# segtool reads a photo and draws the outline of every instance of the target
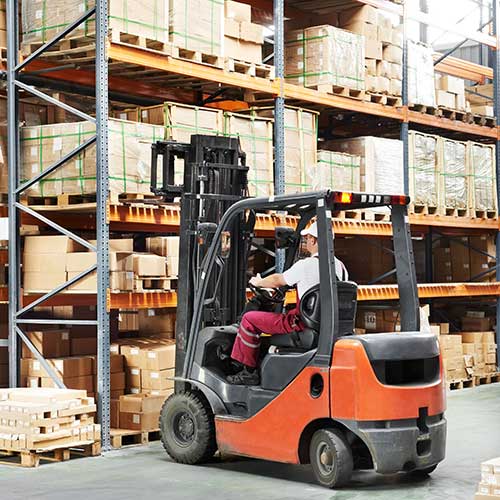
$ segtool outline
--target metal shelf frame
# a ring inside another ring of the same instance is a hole
[[[60,304],[97,304],[96,319],[84,322],[97,328],[98,350],[97,385],[99,420],[101,424],[103,450],[110,449],[109,310],[113,308],[175,307],[176,299],[174,292],[154,294],[109,294],[109,238],[110,224],[132,230],[141,226],[158,231],[158,225],[166,224],[169,229],[175,227],[175,215],[152,213],[132,216],[130,211],[108,205],[108,105],[110,88],[118,89],[125,94],[135,92],[123,79],[108,76],[108,60],[113,57],[130,64],[137,64],[201,79],[263,92],[273,96],[275,104],[275,193],[284,192],[284,107],[287,99],[395,119],[401,123],[401,137],[404,147],[404,168],[405,190],[408,191],[409,156],[408,145],[409,123],[417,123],[489,138],[496,141],[497,192],[500,196],[500,152],[499,129],[457,123],[408,111],[407,33],[407,8],[384,0],[357,0],[362,3],[390,10],[402,16],[404,32],[403,57],[403,107],[399,109],[388,108],[372,103],[365,103],[284,83],[284,22],[285,0],[272,0],[274,27],[274,60],[276,79],[272,82],[256,77],[252,79],[196,64],[161,56],[111,42],[108,38],[108,0],[96,0],[96,7],[85,13],[70,26],[27,58],[19,61],[18,0],[7,0],[7,32],[8,42],[7,65],[9,186],[9,347],[10,385],[16,387],[19,381],[20,342],[24,342],[58,384],[62,385],[56,374],[25,335],[23,315],[37,305],[54,303],[57,294]],[[26,207],[20,203],[20,195],[27,188],[61,166],[64,161],[59,161],[28,183],[21,184],[19,167],[21,163],[18,106],[20,89],[32,94],[96,124],[96,136],[64,159],[69,159],[87,146],[96,144],[97,202],[92,212],[97,241],[95,248],[63,224],[71,219],[50,218],[56,215]],[[97,264],[67,283],[42,296],[23,300],[20,271],[21,258],[20,223],[27,217],[34,218],[96,252]],[[34,69],[48,68],[47,62],[38,60],[40,55],[91,15],[96,17],[96,49],[95,76],[84,70],[53,71],[49,73],[53,79],[79,83],[95,89],[97,114],[95,119],[62,103],[20,80],[21,71],[31,64]],[[475,296],[499,297],[500,283],[472,284],[433,284],[420,286],[421,298]],[[494,37],[478,32],[467,32],[450,26],[446,28],[492,47],[500,47],[499,0],[494,0],[493,19]],[[388,224],[340,221],[337,229],[345,234],[389,235]],[[59,294],[63,290],[97,269],[98,285],[97,294]],[[397,300],[397,289],[393,286],[360,287],[360,300]],[[181,94],[153,85],[134,83],[136,95],[172,98]],[[500,52],[495,50],[493,74],[495,114],[500,117]],[[466,224],[461,227],[487,231],[498,230],[498,219],[481,227]],[[416,216],[412,222],[422,221],[422,226],[443,225],[439,220]],[[450,67],[452,71],[465,71],[456,60],[447,64],[444,58],[438,68]],[[420,12],[417,20],[433,25],[437,22]],[[475,70],[479,78],[488,77],[490,72],[479,66]],[[189,100],[194,93],[181,90],[183,100]],[[263,222],[264,233],[274,224],[272,220]],[[500,235],[497,231],[497,263],[500,256]],[[500,324],[500,300],[497,299],[497,324]],[[83,323],[76,320],[66,320],[67,325]],[[500,282],[500,270],[497,266],[497,278]]]

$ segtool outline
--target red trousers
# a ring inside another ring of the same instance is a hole
[[[243,315],[235,342],[232,351],[231,357],[237,361],[245,365],[253,368],[257,366],[260,352],[260,337],[261,333],[274,334],[289,334],[295,331],[299,331],[303,329],[298,313],[297,308],[285,314],[257,311],[249,311]]]

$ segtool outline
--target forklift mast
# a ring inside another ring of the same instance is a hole
[[[177,297],[176,345],[176,375],[182,373],[186,355],[186,351],[193,313],[193,302],[200,279],[199,275],[202,263],[220,221],[227,209],[236,202],[248,196],[246,154],[241,150],[239,138],[193,135],[190,143],[179,143],[175,141],[160,141],[152,145],[152,161],[151,184],[152,192],[170,202],[180,197],[181,214],[180,225],[180,249]],[[232,236],[220,247],[215,264],[221,268],[210,280],[202,320],[206,326],[229,324],[235,322],[245,303],[246,277],[246,263],[255,219],[250,218],[247,224],[242,215],[234,220],[227,233]],[[175,171],[184,164],[183,185],[175,185]]]

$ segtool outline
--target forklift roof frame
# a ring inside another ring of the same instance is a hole
[[[320,281],[320,293],[321,303],[330,305],[321,307],[321,322],[318,349],[313,364],[317,366],[330,366],[333,346],[338,337],[337,321],[338,311],[334,254],[334,241],[332,229],[332,211],[347,210],[385,206],[390,207],[392,212],[393,239],[396,271],[400,302],[401,329],[408,332],[420,330],[419,304],[413,253],[407,214],[408,196],[375,195],[339,192],[326,190],[316,192],[277,196],[266,198],[247,198],[233,204],[223,215],[202,265],[199,284],[193,306],[193,313],[182,377],[185,381],[190,377],[208,282],[207,278],[212,271],[222,235],[235,217],[240,215],[246,210],[270,210],[309,213],[299,224],[297,231],[301,230],[316,212],[318,227],[318,245],[320,276],[329,278]],[[325,334],[334,331],[334,335]],[[325,254],[331,258],[325,259]],[[328,312],[333,311],[333,315]]]

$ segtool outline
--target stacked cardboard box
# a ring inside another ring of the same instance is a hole
[[[179,246],[180,240],[178,236],[168,236],[164,237],[150,237],[146,238],[146,249],[149,253],[164,257],[166,259],[167,273],[167,277],[178,277],[179,271]]]
[[[495,333],[493,331],[461,332],[464,354],[470,357],[468,370],[470,375],[481,377],[497,372],[496,359],[496,354]]]
[[[176,313],[168,309],[163,309],[142,309],[138,311],[139,334],[166,339],[174,339],[175,337]]]
[[[360,172],[361,166],[361,160],[360,156],[324,150],[318,150],[318,161],[317,165],[312,165],[307,169],[308,181],[313,190],[326,189],[332,189],[341,191],[358,192],[362,189],[360,188],[361,178]]]
[[[475,281],[493,281],[495,277],[493,272],[486,272],[494,269],[495,244],[494,237],[490,235],[482,235],[484,236],[463,237],[459,237],[451,239],[443,238],[439,241],[439,246],[433,249],[433,258],[434,280],[437,282],[464,282],[472,280]]]
[[[361,191],[372,193],[393,194],[402,194],[404,190],[403,159],[403,147],[402,142],[398,140],[375,137],[368,136],[342,140],[335,140],[326,142],[324,146],[325,148],[350,154],[361,156],[361,184],[360,182]]]
[[[467,144],[467,154],[466,152],[467,169],[470,181],[469,189],[471,209],[477,212],[493,212],[497,213],[498,209],[496,186],[495,151],[495,146],[468,141]]]
[[[259,64],[262,63],[262,48],[264,41],[264,31],[262,26],[251,22],[251,6],[247,4],[229,0],[225,2],[224,33],[224,56],[233,59],[246,62]]]
[[[253,196],[269,196],[273,194],[273,120],[269,118],[259,117],[252,115],[248,115],[232,113],[224,113],[224,136],[239,137],[241,148],[246,154],[246,163],[249,167],[248,176],[249,195]]]
[[[464,357],[464,353],[462,345],[462,339],[460,335],[452,334],[445,334],[438,337],[440,345],[444,372],[447,380],[450,381],[457,381],[466,379],[468,377]]]
[[[478,486],[477,492],[475,495],[474,500],[500,500],[500,458],[495,458],[490,460],[486,461],[481,464],[481,480]]]
[[[434,72],[433,49],[429,46],[408,40],[408,58],[407,62],[408,66],[408,96],[410,105],[422,105],[432,107],[436,107],[436,98]]]
[[[440,136],[438,149],[439,195],[439,207],[442,214],[447,215],[449,210],[460,210],[468,213],[469,205],[469,179],[466,161],[466,143],[445,138]]]
[[[132,193],[150,193],[150,185],[151,143],[165,139],[165,129],[162,127],[139,123],[110,119],[108,123],[109,137],[109,174],[110,190],[111,194]],[[23,127],[21,131],[22,176],[23,180],[28,180],[62,158],[77,146],[82,144],[95,134],[95,125],[87,122],[79,122],[29,127]],[[96,192],[96,146],[91,146],[46,178],[27,190],[27,194],[38,196],[50,196],[64,194],[88,194]]]
[[[170,40],[176,47],[190,51],[208,55],[219,56],[223,56],[224,20],[224,0],[169,0],[169,26]]]
[[[154,0],[109,0],[109,23],[110,31],[118,36],[122,33],[139,36],[154,41],[166,43],[169,39],[168,2],[158,2]],[[70,24],[75,21],[75,16],[80,15],[96,5],[94,0],[22,0],[22,40],[23,44],[46,42]],[[75,37],[87,37],[92,38],[95,32],[95,22],[93,16],[90,19],[80,25],[71,34]]]
[[[0,389],[0,450],[37,450],[62,448],[93,443],[100,440],[100,425],[94,423],[94,416],[96,408],[93,398],[89,398],[84,390],[56,389],[35,389],[17,388],[19,389]]]
[[[438,136],[427,134],[415,131],[409,131],[409,185],[410,189],[409,193],[413,204],[419,206],[424,206],[430,208],[438,208]]]
[[[387,17],[384,13],[371,6],[366,5],[342,11],[339,15],[339,22],[341,27],[352,32],[364,36],[365,46],[365,86],[367,91],[392,95],[401,97],[402,85],[402,25],[393,25],[393,20]]]
[[[461,111],[465,111],[466,109],[465,89],[464,80],[459,78],[447,75],[439,75],[437,74],[435,78],[436,96],[436,105]]]
[[[360,308],[357,313],[355,324],[356,328],[364,330],[367,333],[374,333],[397,332],[401,330],[399,310],[395,309],[377,308]]]
[[[287,106],[285,109],[285,141],[284,145],[285,153],[285,192],[290,193],[309,191],[312,187],[307,182],[306,172],[309,165],[317,165],[317,122],[318,112]],[[268,118],[274,118],[274,108],[266,108],[252,108],[248,113]]]
[[[467,102],[470,107],[472,113],[474,113],[486,116],[492,117],[494,116],[493,99],[493,84],[485,84],[466,87],[467,94]]]
[[[127,429],[145,431],[155,430],[159,428],[159,418],[162,406],[172,391],[163,391],[163,393],[156,395],[143,393],[137,394],[129,394],[121,396],[117,402],[118,419],[113,423],[117,423],[120,428]]]
[[[314,88],[324,91],[331,92],[333,87],[343,87],[356,90],[364,90],[365,86],[364,69],[364,38],[359,35],[327,25],[323,25],[287,32],[285,43],[285,78],[291,83]]]

